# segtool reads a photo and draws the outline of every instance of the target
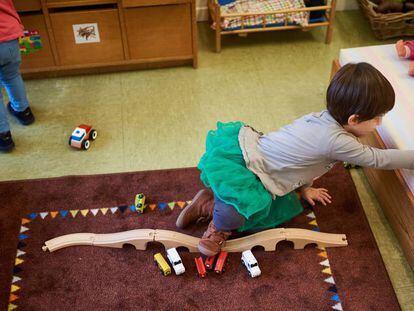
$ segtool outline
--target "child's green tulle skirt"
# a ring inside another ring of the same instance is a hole
[[[258,177],[246,167],[242,152],[239,143],[238,136],[240,128],[245,125],[241,122],[234,122],[224,123],[218,122],[216,130],[209,131],[206,141],[206,151],[199,162],[198,167],[201,172],[201,179],[206,186],[211,188],[217,197],[224,202],[233,206],[242,215],[246,218],[246,223],[237,231],[258,230],[270,228],[277,226],[296,216],[302,212],[303,208],[296,193],[292,192],[284,196],[272,200],[271,194],[266,190]]]

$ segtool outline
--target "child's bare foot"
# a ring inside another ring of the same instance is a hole
[[[414,76],[414,61],[412,61],[411,63],[410,61],[408,72],[409,75]]]
[[[397,41],[396,45],[395,45],[397,53],[400,58],[405,58],[407,57],[406,52],[406,48],[403,40],[398,40],[400,41]]]

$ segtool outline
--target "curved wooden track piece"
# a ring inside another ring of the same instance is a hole
[[[121,248],[126,244],[134,245],[137,250],[145,250],[148,242],[158,242],[163,244],[166,249],[174,247],[185,247],[191,252],[198,252],[197,246],[199,241],[199,238],[173,231],[157,229],[137,229],[118,233],[106,234],[80,233],[65,235],[46,241],[43,250],[52,252],[59,249],[71,246],[82,245]],[[322,233],[304,229],[291,229],[279,228],[267,230],[241,238],[228,241],[223,249],[228,252],[241,252],[245,250],[251,249],[256,246],[260,246],[264,247],[265,251],[274,251],[278,242],[282,241],[293,241],[295,249],[302,249],[308,244],[315,244],[319,247],[339,247],[348,245],[346,236],[342,234],[336,234]]]
[[[124,244],[129,244],[134,245],[137,250],[145,250],[148,242],[154,241],[154,229],[137,229],[116,233],[105,234],[83,233],[78,233],[65,235],[46,241],[44,246],[42,248],[44,252],[48,250],[51,252],[70,246],[85,245],[107,247],[118,248],[122,248]]]

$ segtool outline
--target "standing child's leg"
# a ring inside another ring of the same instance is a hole
[[[10,99],[8,106],[9,111],[17,118],[19,122],[25,125],[28,125],[34,122],[34,118],[27,99],[25,86],[21,76],[19,67],[21,62],[21,58],[18,40],[9,41],[0,43],[0,47],[1,51],[0,58],[1,65],[0,70],[0,80],[7,92]]]
[[[14,145],[14,143],[11,136],[9,124],[7,118],[6,111],[1,90],[1,83],[0,85],[0,151],[8,151],[12,149]]]
[[[234,207],[223,202],[216,197],[214,198],[215,202],[213,215],[213,219],[210,223],[206,231],[200,241],[198,247],[201,253],[207,256],[212,256],[220,252],[221,249],[224,245],[227,238],[231,235],[231,231],[239,228],[243,225],[246,220],[245,217],[238,213]]]

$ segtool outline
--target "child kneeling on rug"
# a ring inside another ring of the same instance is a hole
[[[255,231],[275,227],[300,214],[303,210],[295,190],[300,191],[302,197],[313,206],[317,200],[324,205],[331,203],[331,197],[326,189],[312,187],[313,180],[329,171],[337,161],[347,162],[361,166],[385,169],[414,168],[414,151],[389,149],[385,150],[374,148],[360,143],[357,138],[373,132],[381,122],[384,115],[394,107],[395,93],[390,83],[377,69],[366,63],[344,65],[332,79],[327,91],[327,110],[316,113],[309,114],[278,130],[264,135],[241,122],[217,123],[217,129],[208,133],[206,143],[206,152],[202,157],[198,166],[201,172],[201,179],[208,189],[200,191],[178,217],[176,224],[180,229],[203,218],[212,219],[198,246],[200,252],[208,257],[218,253],[233,230],[242,231]]]

